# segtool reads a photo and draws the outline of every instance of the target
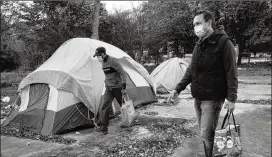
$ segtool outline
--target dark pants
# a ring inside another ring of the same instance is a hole
[[[109,117],[112,105],[112,104],[114,97],[121,106],[122,104],[122,88],[112,88],[106,87],[106,90],[104,96],[104,101],[102,105],[102,108],[99,115],[100,115],[100,123],[101,127],[107,127],[109,124]]]
[[[207,101],[200,101],[196,99],[195,100],[195,108],[198,121],[198,125],[200,130],[200,136],[201,136],[203,140],[206,157],[212,157],[214,140],[215,131],[216,129],[222,105],[224,101],[215,101],[211,100]]]

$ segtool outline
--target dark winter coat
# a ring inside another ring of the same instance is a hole
[[[187,69],[185,74],[181,81],[177,85],[175,89],[179,93],[186,88],[187,85],[191,83],[191,92],[193,97],[202,100],[222,100],[226,99],[234,103],[237,99],[237,94],[238,82],[237,75],[236,54],[232,40],[227,36],[223,30],[216,30],[211,36],[207,38],[203,41],[199,40],[196,44],[193,53],[191,63]]]

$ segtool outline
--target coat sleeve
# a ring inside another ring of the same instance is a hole
[[[192,64],[194,64],[195,60],[196,56],[195,58],[195,53],[193,53],[191,62],[186,70],[186,71],[183,77],[180,82],[176,85],[175,89],[177,92],[178,93],[179,93],[185,89],[187,85],[191,83],[192,81]],[[197,47],[193,48],[196,49],[196,48]],[[196,50],[192,51],[195,52],[195,51]]]
[[[231,40],[227,40],[223,48],[223,52],[222,54],[225,73],[227,84],[227,97],[226,99],[231,102],[236,102],[237,98],[238,80],[238,76],[236,60],[236,52],[233,43],[232,44]]]
[[[114,59],[113,67],[117,72],[120,76],[121,77],[121,81],[123,85],[123,88],[126,88],[126,72],[125,71],[119,62],[118,59]]]

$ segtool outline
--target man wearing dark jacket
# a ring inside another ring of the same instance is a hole
[[[105,76],[105,84],[106,88],[104,96],[104,100],[102,106],[102,108],[99,113],[100,122],[100,126],[97,130],[98,132],[102,132],[105,134],[109,133],[108,132],[109,116],[112,102],[114,98],[115,98],[120,105],[122,105],[122,94],[124,94],[126,89],[126,73],[119,62],[118,59],[113,57],[106,54],[106,49],[103,47],[98,47],[96,50],[95,54],[93,57],[97,56],[98,60],[103,63],[102,64],[102,68],[104,72]]]
[[[230,111],[234,110],[237,97],[238,80],[237,77],[237,69],[234,46],[232,42],[221,27],[221,29],[214,30],[214,18],[212,12],[201,10],[196,12],[193,23],[194,25],[194,32],[199,38],[194,48],[191,62],[185,73],[185,74],[181,81],[177,84],[175,90],[170,94],[169,101],[171,97],[175,99],[181,91],[185,89],[187,85],[191,83],[191,91],[192,95],[195,99],[195,104],[194,104],[200,130],[200,135],[203,140],[206,157],[212,157],[214,138],[215,131],[222,106],[225,101],[224,107]]]

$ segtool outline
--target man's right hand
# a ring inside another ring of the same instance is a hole
[[[171,99],[175,100],[176,99],[177,99],[179,94],[178,94],[176,90],[173,90],[170,94],[170,95],[167,100],[167,104],[170,103]]]

